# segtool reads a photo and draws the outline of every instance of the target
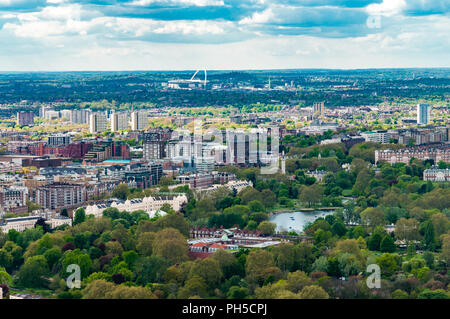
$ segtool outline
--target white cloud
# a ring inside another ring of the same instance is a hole
[[[405,0],[383,0],[383,2],[379,4],[377,3],[371,4],[366,7],[367,12],[371,15],[376,15],[387,16],[387,17],[400,14],[405,8],[406,4]]]
[[[223,6],[224,4],[223,0],[136,0],[131,3],[132,5],[141,6],[148,6],[154,4],[178,5],[195,6],[200,6],[198,7],[207,6]]]
[[[275,16],[272,10],[272,8],[269,8],[261,12],[255,12],[251,17],[247,17],[238,22],[240,23],[239,24],[245,25],[256,24],[266,23],[272,20]]]

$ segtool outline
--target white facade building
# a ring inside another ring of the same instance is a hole
[[[101,112],[97,113],[90,114],[89,123],[89,130],[91,134],[95,134],[96,133],[105,131],[107,128],[107,118],[105,113]]]
[[[123,201],[113,201],[112,203],[104,204],[98,204],[90,205],[85,208],[86,215],[93,215],[96,217],[103,217],[103,211],[108,208],[116,208],[120,211],[124,211],[131,212],[139,210],[142,210],[148,213],[160,211],[164,204],[169,204],[175,211],[179,211],[184,203],[187,203],[187,198],[185,194],[177,194],[173,195],[164,195],[152,197],[145,197],[141,199],[135,199]]]
[[[380,130],[376,131],[372,131],[366,132],[361,133],[361,135],[365,140],[367,142],[374,142],[378,143],[385,144],[389,143],[390,137],[390,133],[386,130]]]

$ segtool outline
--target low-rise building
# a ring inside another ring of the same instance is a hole
[[[441,161],[443,161],[450,164],[450,145],[446,144],[437,144],[435,145],[431,145],[417,146],[409,147],[397,150],[393,150],[389,149],[385,150],[375,150],[375,164],[382,160],[391,164],[402,162],[408,164],[412,158],[422,161],[429,159],[434,160],[435,164]]]
[[[424,181],[441,182],[450,182],[450,169],[446,168],[447,169],[439,169],[435,166],[431,168],[424,170],[423,175],[423,177]]]
[[[8,218],[0,221],[0,228],[4,233],[8,233],[12,229],[17,230],[15,231],[22,232],[26,230],[26,229],[30,229],[35,227],[37,221],[43,217],[39,216],[27,216],[25,217]],[[50,228],[54,228],[65,224],[72,225],[72,219],[65,216],[57,216],[45,221],[50,227]]]
[[[86,215],[94,215],[95,217],[99,217],[103,216],[103,211],[108,208],[116,208],[120,211],[124,211],[131,212],[139,210],[142,210],[148,213],[158,211],[160,211],[164,204],[170,205],[175,211],[179,211],[186,202],[187,204],[187,198],[185,194],[169,194],[165,195],[145,197],[141,199],[133,199],[124,201],[118,200],[105,201],[92,205],[87,206],[85,209]]]
[[[376,130],[378,131],[373,131],[365,132],[361,133],[361,135],[365,140],[367,142],[374,142],[384,144],[389,143],[390,139],[390,133],[386,130]]]

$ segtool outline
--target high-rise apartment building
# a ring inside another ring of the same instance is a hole
[[[107,118],[104,112],[99,112],[97,113],[93,113],[90,115],[90,119],[89,123],[90,127],[89,129],[92,134],[105,131],[107,128]]]
[[[30,111],[21,111],[17,113],[17,124],[22,126],[23,125],[32,125],[34,122],[34,113]]]
[[[125,112],[115,112],[110,115],[111,126],[111,130],[112,132],[129,129],[128,128],[128,114]]]
[[[324,117],[325,111],[324,102],[318,102],[313,104],[313,114]]]
[[[417,123],[426,125],[429,124],[430,120],[431,107],[427,104],[418,104],[417,107]]]
[[[157,159],[162,159],[164,155],[164,142],[161,138],[160,134],[156,132],[148,132],[143,134],[143,156],[146,160]]]
[[[88,109],[73,109],[75,110],[71,110],[70,119],[71,122],[75,124],[88,124],[89,122],[89,116],[91,113],[92,112]]]
[[[140,111],[135,111],[131,113],[131,129],[134,131],[140,130],[144,130],[147,127],[148,123],[148,114],[144,112]]]

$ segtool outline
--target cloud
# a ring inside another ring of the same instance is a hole
[[[419,15],[417,16],[424,15],[445,14],[450,12],[450,2],[447,0],[408,0],[405,8],[404,12],[409,15]]]
[[[255,67],[301,67],[300,59],[305,66],[336,66],[349,67],[352,62],[361,66],[365,60],[369,66],[385,63],[389,65],[412,63],[447,64],[450,48],[448,33],[450,17],[448,1],[416,0],[0,0],[0,69],[20,66],[20,62],[34,69],[33,63],[42,63],[52,67],[68,65],[81,68],[84,62],[91,67],[110,68],[109,63],[117,68],[137,68],[140,62],[149,68],[168,68],[183,65],[195,65],[197,60],[205,60],[212,66]],[[367,22],[369,17],[379,17],[380,22],[379,28],[372,28]],[[239,55],[246,55],[238,63]],[[146,63],[150,56],[153,62]],[[190,56],[184,59],[180,56]]]
[[[166,5],[171,6],[177,6],[181,5],[186,6],[197,6],[201,7],[206,6],[223,6],[224,4],[223,0],[136,0],[131,3],[131,5],[142,6],[149,6],[153,5],[166,6]]]

